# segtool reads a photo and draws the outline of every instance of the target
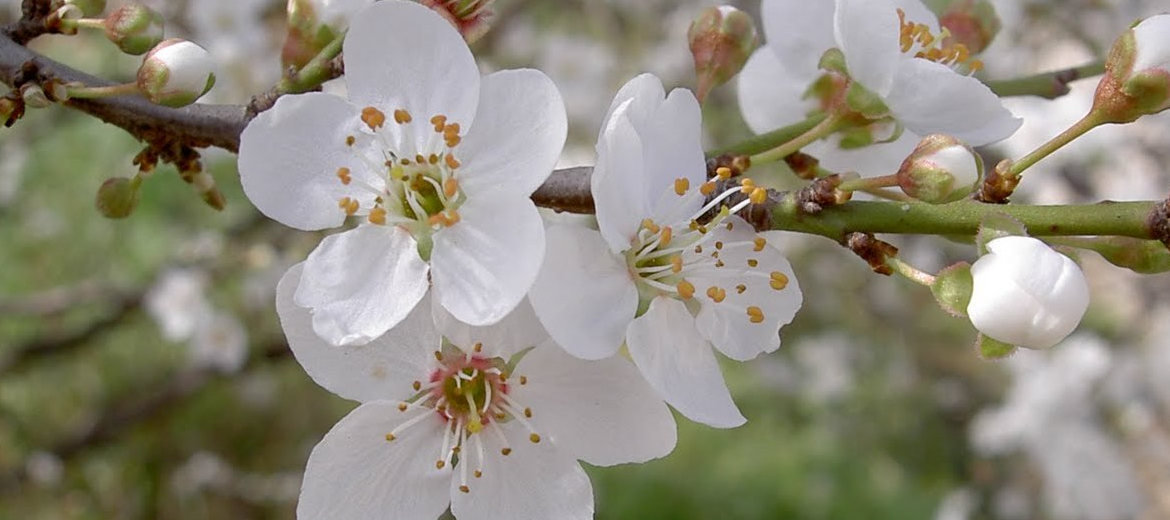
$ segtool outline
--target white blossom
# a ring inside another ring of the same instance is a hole
[[[499,71],[481,78],[469,49],[454,28],[433,11],[413,3],[389,0],[374,4],[357,15],[344,41],[348,100],[321,92],[284,97],[250,123],[242,134],[239,163],[243,188],[254,204],[267,216],[298,229],[314,230],[340,226],[348,216],[362,216],[361,226],[325,238],[305,263],[306,274],[295,297],[297,304],[311,310],[314,330],[334,345],[368,343],[402,320],[433,286],[437,302],[460,319],[478,326],[498,321],[519,303],[534,280],[544,252],[544,230],[530,195],[551,172],[567,135],[564,105],[552,82],[540,72],[528,69]]]
[[[1087,309],[1089,301],[1088,285],[1079,266],[1069,258],[1053,250],[1039,240],[1028,237],[1007,236],[995,239],[987,244],[988,253],[975,262],[971,269],[974,285],[967,312],[972,323],[980,332],[998,341],[1028,348],[1049,348],[1060,342],[1075,329]]]
[[[625,343],[637,367],[664,399],[688,418],[718,427],[734,427],[745,422],[726,387],[711,346],[736,360],[747,360],[780,347],[779,328],[793,319],[802,295],[787,260],[771,242],[775,235],[757,232],[736,214],[749,200],[720,211],[712,220],[701,223],[697,219],[742,189],[717,194],[708,180],[700,142],[699,104],[689,91],[676,89],[667,96],[659,79],[646,73],[630,81],[617,93],[599,138],[591,188],[600,230],[557,224],[549,226],[547,259],[530,294],[538,315],[553,338],[570,353],[585,360],[611,357]],[[705,206],[706,195],[717,195]]]

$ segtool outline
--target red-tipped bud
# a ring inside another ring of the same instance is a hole
[[[983,166],[982,159],[968,145],[951,136],[939,134],[933,134],[922,139],[916,148],[903,162],[897,174],[899,185],[904,193],[916,199],[930,203],[942,203],[949,202],[966,195],[978,179]]]
[[[1097,87],[1092,111],[1105,123],[1129,123],[1144,115],[1157,113],[1170,108],[1170,14],[1162,14],[1148,18],[1131,28],[1114,43],[1106,62],[1106,73]]]
[[[420,0],[421,4],[426,6],[437,12],[455,26],[468,43],[473,42],[483,36],[490,29],[490,25],[496,15],[492,7],[495,0]]]
[[[745,13],[733,7],[724,5],[707,8],[692,23],[688,31],[688,40],[698,81],[696,96],[701,102],[712,89],[727,82],[741,70],[752,52],[759,44],[759,38],[753,20]]]
[[[137,82],[140,91],[153,103],[174,107],[186,106],[194,102],[214,85],[215,80],[213,59],[205,49],[191,42],[180,39],[170,39],[161,43],[148,53],[138,71]]]
[[[939,19],[940,25],[949,32],[949,36],[944,45],[955,44],[962,44],[973,54],[978,54],[990,44],[1001,28],[1001,22],[991,2],[987,0],[954,0],[942,10]]]
[[[164,19],[161,14],[142,4],[131,2],[123,5],[108,16],[105,20],[106,36],[125,53],[133,55],[140,55],[148,51],[157,45],[163,40],[164,30]]]
[[[124,177],[116,177],[106,180],[99,188],[95,202],[96,207],[103,216],[113,219],[119,219],[127,217],[133,212],[139,201],[138,181]]]

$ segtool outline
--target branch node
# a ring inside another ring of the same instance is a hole
[[[878,239],[871,233],[854,232],[846,235],[844,245],[854,253],[867,262],[875,273],[889,276],[893,274],[893,270],[888,264],[888,260],[898,254],[898,249],[893,245]]]

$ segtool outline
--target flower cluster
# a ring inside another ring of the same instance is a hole
[[[675,424],[668,405],[692,420],[723,429],[746,422],[728,391],[713,350],[740,362],[780,348],[780,329],[793,320],[803,301],[802,291],[774,232],[760,232],[739,214],[768,200],[768,191],[724,166],[709,173],[702,149],[700,103],[688,89],[666,91],[658,77],[639,75],[619,90],[603,121],[590,185],[597,227],[544,220],[529,197],[550,176],[568,133],[564,102],[549,78],[536,70],[504,70],[481,76],[458,22],[489,15],[488,2],[425,2],[447,15],[409,1],[383,0],[349,16],[343,49],[347,98],[319,92],[283,97],[253,120],[242,133],[239,165],[244,192],[264,214],[291,227],[312,231],[342,227],[284,275],[276,297],[282,326],[298,361],[319,385],[360,405],[328,432],[309,457],[298,510],[299,518],[434,518],[448,508],[459,518],[590,518],[593,510],[591,486],[577,460],[599,465],[640,462],[667,455],[675,445]],[[790,84],[803,92],[827,77],[860,88],[883,108],[854,128],[869,133],[888,127],[893,132],[843,156],[849,161],[894,150],[906,188],[942,201],[974,184],[982,166],[969,147],[1003,138],[1019,125],[988,89],[969,75],[980,65],[917,0],[802,3],[765,0],[765,30],[772,39],[749,60],[739,88],[746,118],[754,130],[768,130],[809,107],[779,107],[775,87]],[[1038,341],[1026,325],[994,317],[1004,301],[1038,293],[1027,288],[976,291],[968,310],[975,325],[997,339],[1028,344],[1060,341],[1080,319],[1038,317],[1049,327]],[[1003,238],[973,270],[978,286],[1026,276],[1003,265],[1019,244]],[[1071,261],[1052,252],[1061,276],[1043,304],[1069,298]],[[823,74],[817,60],[832,46],[843,52],[844,69]],[[911,153],[920,136],[940,131],[956,137],[932,136]],[[820,149],[831,159],[836,142]]]

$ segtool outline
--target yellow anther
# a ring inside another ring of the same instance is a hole
[[[457,211],[453,209],[449,209],[447,212],[447,227],[453,226],[461,221],[461,216]]]
[[[722,250],[725,244],[721,241],[716,241],[714,244],[716,250]]]
[[[430,118],[430,123],[434,126],[435,132],[442,132],[446,122],[447,118],[443,115],[437,115]]]
[[[760,323],[764,321],[764,315],[761,309],[757,306],[748,306],[746,310],[748,316],[751,323]]]
[[[397,438],[396,437],[395,435],[391,433],[387,433],[385,436],[386,441],[391,442],[389,441],[393,441]]]
[[[528,380],[527,377],[522,375],[519,379],[521,385],[526,385]]]
[[[443,361],[443,354],[439,351],[434,351],[434,357],[435,357],[437,361]]]
[[[759,263],[757,259],[748,259],[747,262],[748,266],[753,268],[758,266],[758,262]]]
[[[368,216],[368,222],[378,225],[385,225],[386,222],[387,212],[384,208],[380,207],[374,207],[370,212]]]
[[[412,387],[415,391],[419,391],[421,388],[421,382],[419,381],[415,381],[412,383]]]
[[[339,207],[344,210],[347,215],[350,216],[354,215],[360,207],[358,201],[353,199],[349,197],[343,197],[339,202]]]
[[[530,408],[525,408],[523,411],[524,416],[527,418],[532,418],[533,414]]]
[[[386,118],[385,114],[376,108],[368,106],[361,110],[361,120],[372,130],[376,130],[384,125]]]
[[[681,272],[683,267],[683,263],[682,259],[680,255],[675,255],[670,258],[671,266],[671,271],[676,274]]]
[[[725,266],[725,263],[722,261],[724,260],[717,260],[715,264],[716,269],[717,268],[721,268]]]
[[[484,424],[479,420],[472,420],[467,424],[466,429],[471,433],[478,433],[483,430]]]
[[[695,288],[693,284],[686,280],[682,280],[677,284],[676,288],[680,297],[684,299],[690,299],[694,296]]]
[[[534,433],[530,434],[529,439],[532,443],[539,443],[541,439],[541,438],[538,434]]]
[[[509,456],[512,451],[511,448],[506,447],[501,449],[501,454],[505,456]]]
[[[704,196],[710,196],[714,192],[716,188],[716,184],[713,182],[705,182],[700,188],[700,193]]]
[[[461,143],[461,138],[459,135],[449,134],[445,134],[444,138],[446,147],[449,148],[453,148],[457,146]]]
[[[438,163],[439,159],[438,155],[434,154],[430,154],[428,157],[428,163],[433,165]]]
[[[481,470],[475,470],[473,473],[474,477],[477,478],[481,478],[483,473],[482,472]]]
[[[657,233],[660,231],[660,227],[650,218],[646,218],[641,222],[641,227],[653,233]]]
[[[458,188],[458,182],[455,178],[451,177],[444,181],[443,187],[444,195],[448,198],[454,197],[456,195]]]
[[[666,226],[661,229],[660,242],[660,247],[668,245],[672,241],[673,235],[671,226]]]
[[[677,195],[682,196],[689,190],[689,179],[685,178],[677,178],[674,182],[674,190]]]
[[[984,65],[982,61],[978,59],[973,59],[967,64],[969,71],[973,74],[983,69]]]
[[[478,353],[482,352],[483,348],[483,346],[482,342],[476,342],[473,347],[473,352]]]
[[[450,169],[457,169],[461,164],[454,156],[454,155],[449,153],[445,155],[444,159],[446,166]]]
[[[398,109],[394,111],[394,118],[397,124],[403,124],[408,123],[412,121],[412,117],[409,112],[403,109]]]
[[[415,163],[419,164],[421,165],[426,163],[426,157],[420,154],[419,154],[415,156]]]
[[[745,284],[738,284],[736,287],[737,294],[742,294],[746,291],[747,287]]]
[[[702,246],[701,245],[697,245],[694,249],[695,254],[702,254],[703,250]]]
[[[462,493],[469,493],[470,490],[468,486],[466,485],[461,485],[460,484],[459,489]]]
[[[767,199],[767,191],[763,188],[757,187],[752,190],[749,196],[749,200],[754,204],[763,204]]]
[[[742,181],[740,191],[744,194],[750,194],[756,187],[754,181],[749,178]]]
[[[726,297],[726,291],[722,288],[716,286],[712,286],[707,289],[706,293],[708,297],[716,303],[721,303]]]
[[[403,166],[408,166],[412,163],[411,162],[408,158],[404,158],[400,160],[400,164]]]
[[[346,167],[342,167],[337,170],[336,175],[344,186],[350,184],[351,180],[351,170]]]
[[[435,465],[437,469],[442,469],[445,467],[446,463],[444,460],[437,460]]]
[[[725,225],[725,229],[729,231],[733,230],[734,226],[732,222],[727,222]]]
[[[729,179],[732,175],[732,170],[725,166],[721,166],[716,169],[716,174],[720,179],[725,180]]]
[[[762,251],[765,247],[767,243],[765,237],[756,237],[753,241],[754,245],[753,249],[756,253]]]
[[[788,276],[781,272],[777,271],[773,271],[770,275],[770,285],[773,289],[778,291],[786,288],[789,282]]]
[[[355,144],[356,140],[355,136],[351,135],[350,135],[348,136],[347,136],[345,141],[347,146],[352,146]]]
[[[399,403],[398,407],[397,407],[400,412],[405,412],[408,408],[408,404],[404,402],[403,403]]]

